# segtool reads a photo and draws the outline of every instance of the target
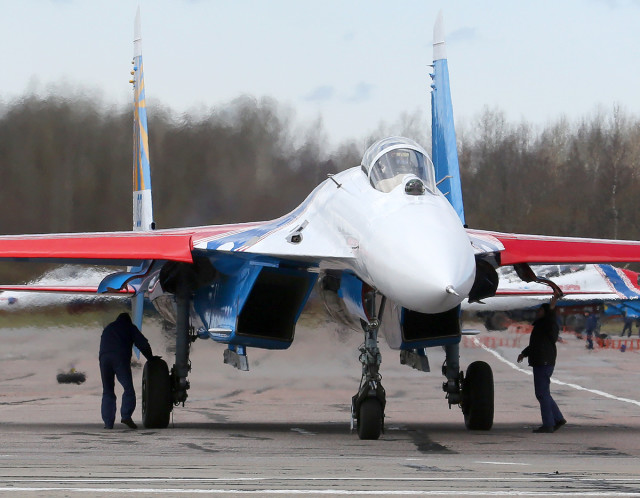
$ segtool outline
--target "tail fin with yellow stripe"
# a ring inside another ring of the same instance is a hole
[[[151,179],[149,155],[148,135],[145,90],[141,43],[141,34],[140,11],[138,6],[135,20],[134,33],[134,50],[132,78],[134,101],[134,112],[133,135],[134,144],[133,155],[133,231],[147,231],[155,229],[153,218]]]

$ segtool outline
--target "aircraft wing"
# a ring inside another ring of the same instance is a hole
[[[128,265],[142,260],[157,259],[191,262],[192,234],[187,233],[181,234],[154,232],[106,232],[102,233],[24,235],[0,236],[0,259],[9,259],[19,261],[30,261],[37,260],[51,262],[89,264],[115,264]]]
[[[313,266],[326,262],[325,266],[341,266],[340,262],[353,256],[346,243],[337,243],[324,237],[325,230],[313,223],[301,222],[295,212],[287,216],[272,221],[163,230],[128,232],[73,233],[0,236],[0,260],[52,262],[66,264],[126,265],[132,266],[151,261],[169,261],[193,263],[193,252],[219,253],[220,258],[236,257],[253,258],[258,257],[282,260],[300,261]],[[58,292],[74,292],[69,288],[35,285],[11,290]],[[307,244],[299,245],[291,242],[291,236],[305,236]],[[87,292],[87,289],[78,288],[76,292]],[[5,285],[2,289],[9,290]]]
[[[520,263],[611,263],[634,262],[640,261],[640,241],[635,241],[546,236],[507,233],[466,229],[477,255],[494,255],[500,266],[512,265]]]
[[[615,267],[608,264],[556,264],[552,265],[537,265],[532,268],[536,274],[545,278],[552,278],[564,294],[558,302],[556,306],[578,306],[637,302],[640,298],[639,274],[630,270]],[[464,311],[478,312],[519,310],[533,307],[548,301],[553,292],[548,285],[536,282],[523,282],[514,270],[509,267],[498,268],[500,282],[494,296],[483,298],[481,302],[463,302]]]
[[[55,234],[18,235],[0,236],[0,259],[20,261],[40,261],[73,264],[104,264],[129,265],[148,260],[163,260],[183,262],[193,262],[192,252],[195,243],[212,238],[234,237],[261,224],[255,223],[149,231],[145,232],[124,232],[67,233]]]

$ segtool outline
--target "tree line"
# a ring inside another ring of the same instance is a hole
[[[640,240],[640,213],[638,209],[640,190],[640,119],[627,115],[619,106],[608,112],[599,110],[587,117],[571,122],[563,117],[539,130],[525,122],[515,124],[508,122],[501,111],[485,111],[473,125],[462,130],[458,142],[466,213],[470,226],[516,232]]]
[[[226,105],[197,114],[178,114],[157,104],[148,109],[155,220],[158,228],[272,219],[295,207],[325,176],[359,164],[364,149],[376,139],[388,134],[403,134],[423,140],[430,135],[423,113],[401,116],[397,124],[382,126],[369,136],[329,146],[321,121],[303,126],[294,123],[294,112],[272,99],[242,96]],[[507,231],[613,238],[640,239],[640,215],[637,208],[640,177],[640,120],[617,107],[608,112],[600,110],[573,122],[563,117],[544,126],[509,122],[502,111],[488,110],[458,129],[458,145],[467,221],[470,227]],[[0,228],[2,234],[118,230],[131,229],[132,110],[106,106],[93,97],[27,95],[0,105],[0,170],[2,174]]]

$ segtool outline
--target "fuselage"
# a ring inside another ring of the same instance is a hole
[[[319,263],[320,269],[347,270],[400,306],[423,313],[439,313],[456,307],[469,293],[475,278],[475,256],[469,238],[455,210],[436,186],[434,168],[425,151],[417,143],[402,137],[391,137],[373,144],[367,151],[360,166],[345,170],[320,184],[296,210],[269,224],[272,230],[261,236],[259,241],[238,249],[249,253],[271,255],[281,258],[308,259]],[[292,233],[301,235],[292,244]]]
[[[199,291],[195,300],[197,310],[208,331],[214,330],[217,339],[226,340],[227,330],[234,331],[242,314],[251,315],[250,307],[277,294],[281,296],[297,287],[292,279],[298,278],[306,285],[312,285],[313,281],[305,280],[304,273],[327,272],[344,277],[345,272],[354,276],[400,307],[426,314],[442,313],[457,307],[468,294],[474,282],[476,265],[472,245],[459,217],[445,196],[436,188],[434,168],[424,150],[410,139],[391,137],[370,146],[359,167],[350,168],[324,181],[293,211],[275,220],[254,224],[220,227],[220,235],[212,235],[194,243],[194,248],[208,257],[219,275]],[[302,308],[288,308],[290,313],[298,315]],[[299,301],[302,305],[306,300],[299,287]],[[362,306],[365,298],[356,296]]]
[[[334,177],[341,187],[331,182],[326,182],[314,203],[315,218],[325,226],[333,229],[338,237],[352,249],[354,257],[352,267],[354,273],[389,299],[409,309],[425,313],[438,313],[455,307],[467,296],[475,276],[475,259],[468,237],[457,215],[447,200],[439,191],[431,192],[427,191],[420,195],[410,195],[405,192],[406,184],[415,178],[408,174],[391,192],[381,192],[372,187],[360,168],[352,168]]]

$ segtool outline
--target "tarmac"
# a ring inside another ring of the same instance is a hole
[[[113,430],[104,430],[100,415],[101,388],[97,352],[102,324],[87,326],[0,329],[0,494],[22,496],[189,495],[326,496],[338,495],[397,496],[640,496],[640,356],[636,350],[600,349],[588,352],[583,341],[565,333],[551,391],[569,423],[553,434],[533,434],[531,430],[541,424],[530,368],[514,361],[528,341],[528,335],[511,330],[465,338],[461,352],[462,365],[481,359],[492,365],[495,382],[495,421],[491,431],[466,431],[459,407],[449,408],[441,388],[443,352],[438,348],[429,351],[432,373],[418,372],[400,364],[398,354],[382,344],[382,380],[387,392],[386,431],[378,441],[361,441],[350,429],[350,399],[359,386],[360,372],[357,348],[362,340],[361,334],[344,335],[318,316],[304,320],[289,351],[249,350],[250,372],[240,372],[222,363],[224,346],[197,340],[192,351],[191,389],[185,406],[175,407],[169,429],[128,429],[118,422]],[[156,353],[171,361],[170,342],[156,323],[144,330]],[[57,384],[56,375],[74,367],[88,376],[84,384]],[[140,423],[141,367],[133,369],[139,404],[133,419]]]

